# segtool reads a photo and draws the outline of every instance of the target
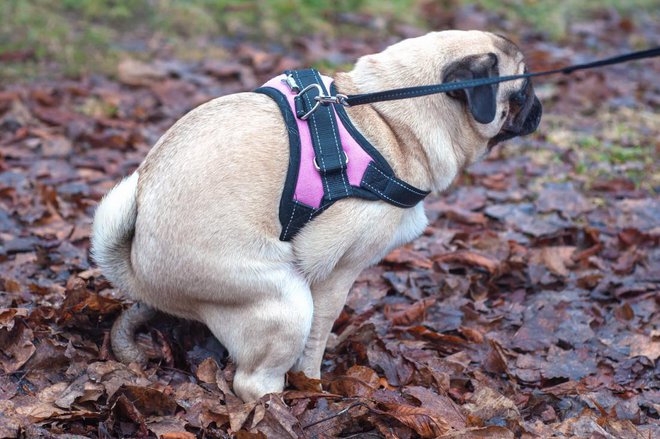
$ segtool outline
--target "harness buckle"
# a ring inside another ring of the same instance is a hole
[[[297,93],[300,91],[300,88],[296,82],[293,76],[294,75],[288,74],[280,81],[287,85],[292,92]]]
[[[320,166],[318,164],[317,159],[318,158],[314,157],[313,162],[313,164],[316,170],[320,172],[321,170]],[[345,151],[342,151],[344,156],[344,161],[345,165],[347,165],[349,161],[349,159]]]

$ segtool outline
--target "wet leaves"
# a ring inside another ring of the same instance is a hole
[[[548,122],[535,137],[512,142],[466,172],[453,190],[426,202],[431,222],[423,237],[391,254],[360,277],[334,327],[320,381],[289,372],[287,391],[245,405],[230,390],[235,368],[223,347],[199,324],[158,316],[137,339],[153,359],[146,367],[116,363],[108,344],[111,324],[127,300],[91,265],[88,248],[94,205],[118,179],[136,167],[160,135],[182,114],[202,102],[222,94],[250,89],[286,68],[296,68],[328,57],[343,60],[380,49],[372,43],[343,39],[330,46],[315,36],[301,42],[296,59],[238,43],[230,59],[200,62],[124,60],[118,67],[118,82],[101,77],[0,87],[0,374],[0,437],[157,437],[173,439],[216,438],[386,437],[390,438],[655,437],[660,410],[658,304],[660,262],[657,197],[629,171],[647,169],[641,158],[613,148],[629,160],[606,157],[594,166],[602,173],[591,181],[581,163],[597,131],[601,141],[633,148],[639,144],[657,145],[657,79],[641,66],[580,76],[575,82],[556,78],[541,87]],[[576,60],[578,52],[531,40],[524,45],[534,66],[551,68]],[[463,7],[456,15],[428,4],[440,23],[485,23],[495,19]],[[612,28],[604,17],[582,27],[586,39]],[[593,98],[603,102],[602,115],[593,113]],[[628,32],[649,27],[621,24]],[[644,78],[637,86],[627,75]],[[588,41],[576,36],[576,48]]]

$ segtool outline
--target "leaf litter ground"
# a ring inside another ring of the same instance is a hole
[[[333,52],[352,57],[378,50],[381,46],[348,40],[319,52],[321,43],[304,46],[291,57],[269,53],[248,44],[236,45],[233,61],[182,62],[167,59],[146,64],[132,59],[119,65],[118,82],[101,77],[0,87],[0,369],[0,437],[32,437],[295,438],[299,437],[478,438],[544,437],[657,438],[660,408],[658,311],[660,207],[656,194],[660,87],[657,61],[553,79],[538,87],[547,113],[538,134],[495,149],[488,158],[465,172],[450,191],[426,201],[431,224],[419,240],[395,251],[358,279],[331,336],[320,382],[289,373],[287,391],[245,405],[230,391],[234,367],[223,348],[202,325],[159,315],[138,337],[152,358],[147,368],[118,364],[109,349],[109,327],[129,299],[111,286],[89,260],[91,216],[100,197],[138,164],[162,132],[190,108],[219,95],[249,89],[287,68],[303,67]],[[531,39],[524,46],[534,70],[577,61],[590,38],[606,38],[601,29],[617,28],[617,17],[604,16],[575,39],[572,51]],[[597,53],[610,56],[626,44]],[[657,28],[638,31],[657,38]]]

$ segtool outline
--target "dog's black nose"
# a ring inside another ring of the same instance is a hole
[[[542,105],[539,100],[535,95],[534,100],[531,108],[524,122],[520,131],[519,135],[524,136],[533,133],[538,127],[540,123],[542,114]]]
[[[534,96],[531,106],[527,103],[523,109],[516,115],[512,122],[506,123],[498,134],[488,142],[488,147],[491,148],[498,143],[515,137],[528,135],[532,133],[538,128],[542,114],[542,106],[538,98]]]

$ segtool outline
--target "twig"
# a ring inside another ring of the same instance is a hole
[[[369,406],[366,403],[358,401],[343,409],[333,415],[313,422],[302,427],[303,430],[313,426],[327,421],[338,417],[346,413],[355,407],[360,406],[364,406],[370,410]]]

